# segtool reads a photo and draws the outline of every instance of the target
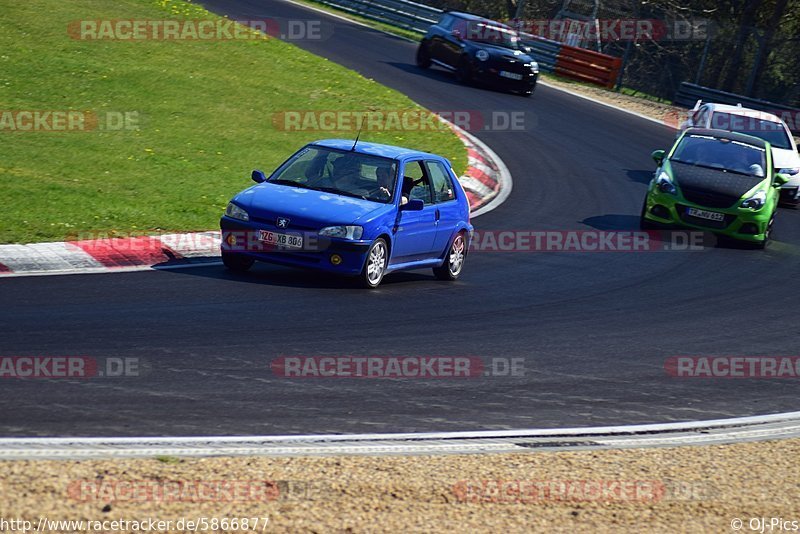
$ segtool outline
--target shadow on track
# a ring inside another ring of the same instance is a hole
[[[431,67],[427,69],[423,69],[412,63],[396,62],[388,62],[382,62],[406,73],[423,77],[440,82],[461,87],[467,87],[473,90],[484,91],[488,93],[501,94],[516,96],[513,92],[474,81],[466,85],[458,81],[453,73],[443,68]]]
[[[712,233],[693,229],[676,227],[672,228],[666,226],[660,229],[647,230],[651,239],[667,243],[675,243],[685,235],[699,233],[703,236],[698,240],[692,240],[693,245],[705,249],[715,248],[720,249],[749,250],[761,250],[752,243],[716,235]],[[616,231],[620,232],[641,231],[639,224],[639,216],[618,214],[609,214],[600,216],[589,217],[580,222],[601,231]]]
[[[654,170],[638,170],[626,169],[625,171],[628,178],[631,182],[645,184],[643,185],[648,185],[652,179],[654,174]]]
[[[257,262],[250,271],[243,273],[235,273],[220,265],[211,265],[204,267],[158,269],[163,272],[180,275],[199,277],[262,285],[296,288],[325,289],[343,290],[350,289],[361,292],[367,291],[359,286],[355,278],[339,276],[327,273],[300,269],[286,268]],[[407,271],[387,274],[377,291],[393,285],[414,282],[435,283],[439,282],[434,276],[423,271],[413,272]]]
[[[386,61],[384,63],[395,68],[407,73],[425,77],[431,79],[449,84],[461,86],[462,84],[456,80],[454,74],[444,69],[431,67],[427,69],[423,69],[412,63]]]

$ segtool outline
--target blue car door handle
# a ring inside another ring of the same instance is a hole
[[[440,219],[440,213],[439,209],[436,209],[435,212],[435,220],[437,223]]]

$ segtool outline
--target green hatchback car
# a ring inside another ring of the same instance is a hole
[[[720,235],[752,243],[762,249],[769,241],[781,187],[790,178],[774,171],[770,143],[756,137],[722,130],[689,129],[680,136],[668,154],[661,150],[654,151],[651,156],[659,166],[649,186],[641,214],[641,229],[652,229],[665,226],[678,226],[710,231]]]

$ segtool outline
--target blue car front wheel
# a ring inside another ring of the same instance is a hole
[[[370,247],[364,267],[361,274],[361,283],[367,288],[371,289],[376,287],[380,284],[385,273],[388,262],[388,248],[384,238],[378,238]]]
[[[226,268],[235,272],[244,272],[250,269],[254,263],[253,259],[239,254],[223,251],[221,254],[222,261]]]

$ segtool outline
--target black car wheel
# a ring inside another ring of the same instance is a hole
[[[468,59],[463,57],[456,70],[456,76],[459,82],[463,84],[470,84],[472,81],[472,69]]]
[[[429,47],[427,43],[423,42],[420,45],[417,51],[416,58],[416,62],[417,66],[421,68],[426,69],[430,67],[432,62],[431,61]]]
[[[236,272],[245,272],[253,266],[255,260],[246,256],[234,253],[226,252],[222,252],[221,255],[223,263],[227,269]]]
[[[521,95],[527,97],[531,97],[535,91],[536,86],[535,84],[528,89],[522,92]]]

